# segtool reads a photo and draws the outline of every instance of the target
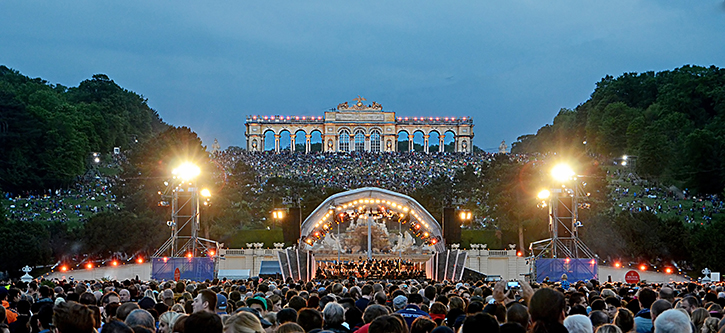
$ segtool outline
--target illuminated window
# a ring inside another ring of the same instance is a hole
[[[365,149],[365,136],[363,131],[362,130],[358,130],[355,134],[355,151],[364,151]]]
[[[348,131],[344,130],[340,132],[339,137],[339,151],[348,152],[350,151],[350,135]]]
[[[381,150],[381,141],[380,132],[376,130],[371,133],[371,151],[374,152],[380,152]]]

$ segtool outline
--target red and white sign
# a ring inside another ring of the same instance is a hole
[[[639,283],[640,281],[640,276],[638,272],[634,270],[629,270],[625,275],[625,281],[628,283],[632,284]]]
[[[178,267],[177,267],[174,272],[174,280],[178,282],[180,279],[180,271]]]

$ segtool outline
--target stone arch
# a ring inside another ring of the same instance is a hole
[[[428,142],[428,147],[427,147],[429,152],[434,153],[439,152],[440,148],[441,148],[440,141],[440,137],[441,137],[440,133],[437,129],[433,129],[428,133],[429,137]]]
[[[418,128],[413,131],[413,151],[416,152],[424,152],[426,151],[425,146],[425,132],[421,129]]]
[[[270,128],[268,128],[263,131],[262,135],[262,139],[261,150],[264,151],[275,151],[275,136],[277,135],[274,129]]]
[[[295,137],[294,138],[294,151],[297,152],[306,152],[306,137],[307,133],[304,129],[300,128],[298,128],[294,133]]]
[[[396,151],[401,152],[410,152],[410,143],[409,139],[410,133],[407,129],[400,129],[397,134],[396,147]]]
[[[425,243],[437,252],[445,252],[445,244],[440,223],[421,205],[414,199],[406,195],[384,189],[372,187],[366,187],[336,194],[325,199],[304,221],[301,226],[300,248],[309,249],[328,233],[338,214],[346,210],[363,205],[370,207],[383,207],[390,212],[397,211],[408,216],[409,225],[412,229],[415,224],[421,235],[426,232]]]
[[[309,135],[311,136],[310,141],[310,152],[323,152],[324,148],[321,129],[316,128],[311,131]]]
[[[286,128],[282,128],[279,132],[278,134],[279,138],[279,151],[290,152],[291,150],[291,132],[290,130]]]

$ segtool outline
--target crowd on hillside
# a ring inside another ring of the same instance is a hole
[[[263,185],[269,178],[278,177],[297,179],[328,187],[337,187],[345,189],[352,189],[362,187],[379,187],[398,192],[407,193],[430,183],[434,178],[442,176],[453,178],[457,171],[470,165],[474,168],[474,172],[479,172],[483,164],[489,162],[494,154],[486,153],[465,154],[451,153],[371,153],[361,152],[339,153],[312,153],[308,154],[296,153],[286,153],[276,154],[272,152],[256,153],[237,150],[228,150],[215,153],[214,159],[229,172],[237,162],[242,161],[254,169],[260,177],[259,182]]]
[[[115,196],[110,192],[116,180],[109,177],[92,176],[88,177],[80,177],[73,186],[66,189],[47,190],[39,193],[5,194],[5,200],[4,204],[7,209],[7,215],[10,219],[19,221],[46,222],[55,222],[66,223],[73,219],[81,221],[86,220],[90,215],[105,211],[119,210]]]
[[[0,331],[13,333],[28,332],[92,333],[202,332],[217,333],[448,333],[491,332],[604,333],[639,332],[675,333],[698,332],[724,332],[725,291],[722,285],[704,285],[692,283],[652,284],[600,283],[596,280],[569,282],[563,275],[561,282],[536,284],[519,281],[520,287],[507,289],[507,282],[468,281],[456,283],[412,279],[391,281],[366,281],[353,278],[312,282],[251,279],[234,281],[229,280],[161,282],[132,280],[116,281],[62,281],[20,282],[0,287]]]
[[[625,184],[631,184],[640,188],[639,192],[632,190],[627,186],[615,185],[612,191],[612,198],[615,202],[620,201],[617,205],[622,211],[638,212],[649,212],[655,214],[666,214],[682,217],[686,223],[706,223],[710,221],[713,215],[721,213],[725,208],[725,203],[716,195],[709,195],[699,196],[691,195],[687,189],[680,191],[674,188],[663,188],[657,185],[652,185],[647,181],[638,179],[635,175],[621,175],[618,170],[614,175],[622,178]],[[631,198],[632,200],[622,200]]]

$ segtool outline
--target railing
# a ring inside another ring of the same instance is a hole
[[[489,250],[488,253],[489,256],[504,256],[502,257],[508,256],[508,251],[506,250]]]
[[[316,117],[312,116],[281,116],[277,115],[273,116],[263,116],[258,115],[254,116],[246,116],[246,123],[303,123],[308,124],[313,123],[317,124],[323,122],[324,117],[320,116]]]

